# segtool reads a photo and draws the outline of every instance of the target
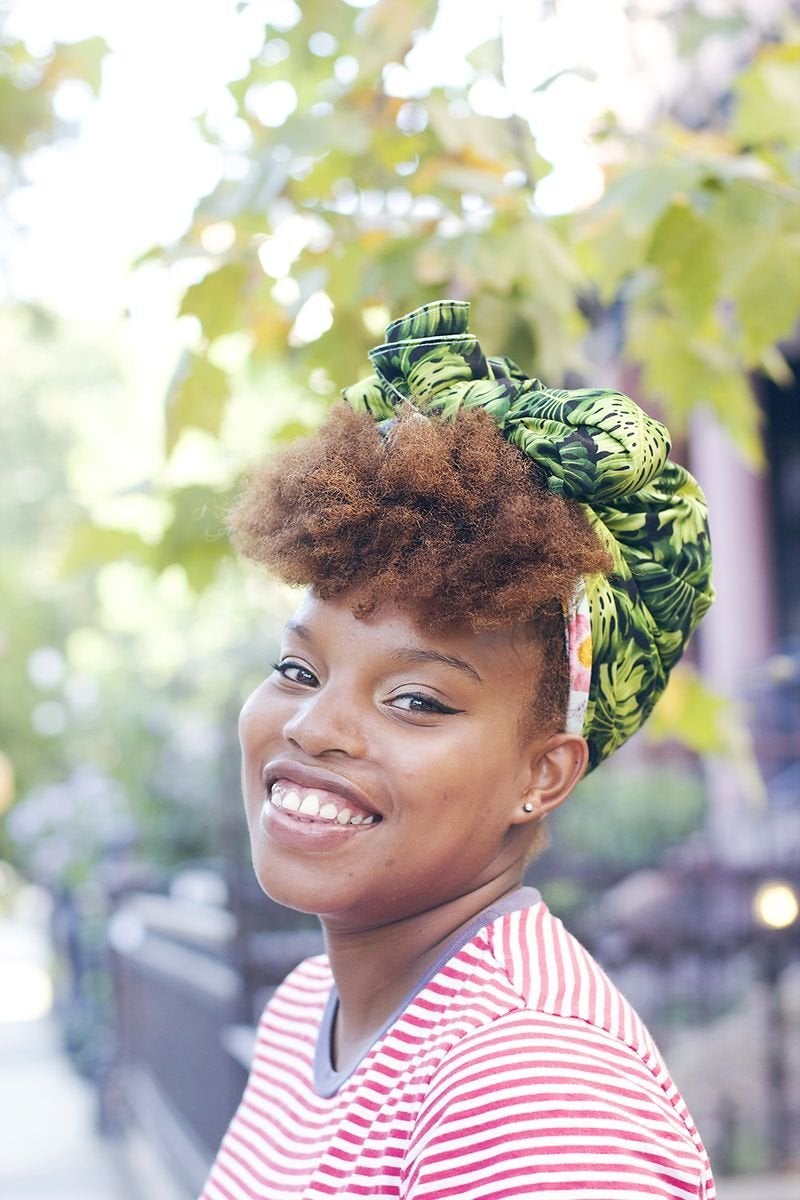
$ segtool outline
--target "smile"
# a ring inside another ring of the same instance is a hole
[[[332,792],[316,788],[305,788],[292,781],[279,779],[272,786],[269,799],[272,806],[301,820],[343,826],[370,826],[381,819],[374,814],[360,811],[350,802]]]

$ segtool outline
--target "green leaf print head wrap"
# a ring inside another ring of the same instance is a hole
[[[666,686],[668,675],[713,599],[706,503],[700,487],[684,468],[667,460],[671,445],[667,430],[620,392],[592,389],[556,390],[528,377],[508,358],[486,358],[468,326],[469,306],[467,302],[439,301],[424,306],[388,326],[385,342],[369,353],[376,374],[344,390],[343,395],[355,410],[368,412],[377,422],[391,421],[396,406],[410,401],[424,415],[451,418],[462,408],[482,408],[491,414],[501,435],[541,468],[549,491],[581,504],[614,563],[611,575],[587,578],[564,605],[571,688],[566,728],[586,736],[591,770],[641,726]]]

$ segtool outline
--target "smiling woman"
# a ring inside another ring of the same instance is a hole
[[[585,748],[578,737],[531,730],[526,714],[540,663],[527,629],[474,632],[461,626],[432,636],[401,609],[385,604],[370,616],[355,617],[356,593],[324,601],[309,593],[284,636],[283,653],[276,672],[247,702],[241,720],[247,803],[256,871],[263,886],[273,898],[294,908],[319,914],[328,931],[357,932],[382,929],[388,953],[394,933],[407,919],[436,914],[445,936],[471,912],[475,895],[485,892],[490,900],[516,886],[534,822],[523,807],[530,798],[540,816],[554,806],[576,781],[585,766]],[[410,965],[392,982],[385,978],[375,1021],[379,1026],[408,989]],[[428,949],[414,946],[415,960]]]
[[[466,327],[467,305],[441,301],[396,322],[372,357],[377,375],[344,393],[352,408],[335,410],[323,430],[256,472],[231,519],[239,546],[282,578],[308,588],[287,629],[274,671],[247,700],[240,717],[244,790],[255,872],[270,897],[321,919],[328,953],[297,968],[265,1009],[248,1087],[206,1184],[202,1200],[391,1196],[412,1200],[638,1196],[712,1198],[713,1185],[703,1145],[649,1035],[634,1011],[523,879],[544,818],[567,798],[582,774],[614,750],[645,718],[711,596],[704,500],[690,475],[667,461],[666,432],[619,393],[550,391],[506,360],[486,359]]]

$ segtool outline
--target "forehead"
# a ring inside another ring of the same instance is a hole
[[[387,602],[368,616],[357,617],[352,610],[358,596],[351,594],[331,599],[322,599],[309,589],[302,598],[286,627],[303,640],[327,642],[346,653],[374,657],[412,650],[428,652],[468,664],[483,683],[503,677],[506,681],[517,680],[527,688],[537,680],[543,667],[541,645],[533,623],[516,624],[503,629],[475,630],[462,624],[434,630],[426,621],[424,612],[415,612]]]

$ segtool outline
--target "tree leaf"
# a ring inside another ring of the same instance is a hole
[[[51,134],[56,124],[48,96],[43,91],[19,88],[10,78],[0,76],[0,146],[14,156],[22,154],[29,146],[29,140],[33,134]]]
[[[199,355],[188,353],[182,359],[169,387],[166,404],[166,454],[171,454],[185,427],[194,427],[218,436],[230,392],[230,381],[226,372]]]
[[[501,82],[503,81],[503,72],[504,50],[502,40],[497,36],[482,43],[466,55],[466,60],[476,71],[488,73]]]
[[[663,297],[671,302],[671,307],[688,321],[700,321],[713,306],[717,298],[720,271],[717,239],[713,225],[684,200],[678,200],[667,209],[654,229],[647,253],[647,261],[660,269]]]
[[[122,559],[132,559],[143,564],[153,564],[155,556],[155,548],[133,531],[98,526],[88,523],[78,526],[72,531],[61,560],[60,569],[61,574],[68,574]]]
[[[756,467],[763,465],[763,450],[760,434],[760,413],[748,381],[745,367],[715,321],[707,321],[700,330],[667,314],[655,314],[645,308],[633,311],[630,321],[629,353],[642,366],[642,383],[644,392],[662,403],[668,424],[675,435],[682,432],[692,411],[703,406],[711,408],[731,435],[747,462]]]
[[[732,123],[732,135],[739,146],[756,146],[775,141],[785,142],[794,147],[800,146],[800,45],[767,46],[755,62],[741,74],[735,87],[736,102]]]
[[[751,362],[758,362],[774,343],[789,335],[795,327],[800,313],[800,232],[779,236],[763,247],[762,252],[741,279],[735,293],[738,315],[743,331],[745,353]]]
[[[99,93],[101,82],[103,61],[110,49],[102,37],[94,37],[71,43],[59,43],[44,70],[41,86],[48,91],[52,91],[66,79],[79,79],[88,84],[95,94]]]
[[[431,96],[425,106],[432,126],[444,149],[448,154],[469,164],[480,164],[488,168],[489,164],[495,164],[495,169],[500,169],[502,164],[507,171],[517,163],[517,156],[511,122],[474,113],[464,116],[455,114],[443,96]]]
[[[665,691],[657,703],[645,727],[648,740],[654,743],[677,740],[698,754],[720,753],[726,749],[730,739],[729,727],[736,719],[736,709],[732,703],[708,687],[698,675],[695,669],[687,664],[680,664],[672,671]]]
[[[210,340],[242,328],[244,299],[251,270],[250,264],[238,260],[228,263],[211,272],[200,281],[186,289],[180,308],[180,315],[194,315],[200,320],[205,336]]]
[[[607,303],[613,302],[622,283],[644,265],[658,224],[678,197],[689,195],[704,174],[701,165],[687,161],[657,161],[629,167],[615,176],[600,202],[576,219],[576,252],[581,265]]]
[[[184,568],[190,585],[197,591],[202,591],[213,581],[218,564],[231,553],[225,530],[225,514],[230,501],[230,494],[202,485],[193,485],[174,491],[170,497],[175,512],[158,546],[157,567],[163,569],[175,562]]]

